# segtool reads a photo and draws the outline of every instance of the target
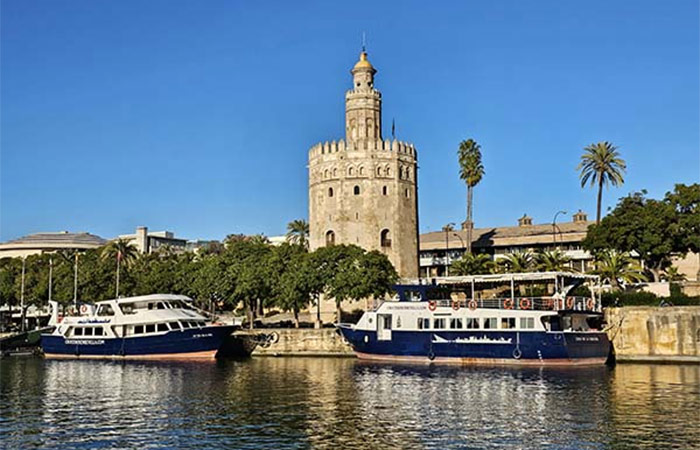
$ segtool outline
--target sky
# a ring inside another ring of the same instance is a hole
[[[383,133],[389,138],[393,119],[398,139],[413,143],[418,148],[420,232],[439,230],[444,224],[465,220],[466,189],[459,177],[456,153],[460,141],[471,137],[481,145],[486,175],[474,191],[474,220],[477,227],[514,225],[525,212],[537,223],[550,223],[558,210],[568,211],[557,222],[568,221],[578,208],[595,217],[596,190],[581,187],[575,168],[585,145],[606,140],[617,146],[628,167],[624,185],[603,192],[603,209],[614,207],[620,197],[646,188],[650,197],[660,198],[676,184],[700,182],[700,13],[698,0],[559,1],[553,0],[342,2],[126,0],[0,0],[0,242],[41,231],[86,231],[109,239],[144,225],[153,230],[169,230],[186,239],[221,239],[232,233],[281,235],[290,220],[308,217],[307,150],[317,142],[344,138],[344,95],[365,34],[369,59],[378,71],[374,84],[383,94]]]

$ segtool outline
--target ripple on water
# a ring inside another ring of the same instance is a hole
[[[47,361],[29,358],[0,360],[0,448],[257,448],[308,448],[517,449],[524,448],[553,449],[700,448],[700,431],[697,426],[700,403],[700,366],[621,365],[612,370],[607,368],[566,370],[527,370],[379,365],[365,364],[349,359],[321,358],[256,358],[244,361],[220,361],[216,363],[135,363],[88,361]]]

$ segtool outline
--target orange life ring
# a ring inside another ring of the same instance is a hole
[[[512,299],[506,299],[505,301],[504,299],[503,306],[504,308],[509,310],[513,309],[514,303]]]
[[[59,315],[57,318],[57,323],[61,323],[63,319],[63,318],[64,317]]]
[[[576,300],[572,297],[568,297],[566,303],[568,309],[572,309],[574,305],[575,301]]]
[[[88,306],[84,304],[80,306],[80,313],[82,314],[86,314],[88,311]]]
[[[455,310],[456,311],[460,309],[460,301],[458,300],[453,300],[451,305],[453,310]]]
[[[431,311],[435,311],[437,307],[437,304],[435,300],[430,300],[428,303],[428,309]]]
[[[478,305],[476,301],[476,300],[473,299],[468,302],[468,306],[470,310],[474,310],[476,309]]]
[[[551,298],[546,298],[545,301],[545,308],[548,309],[553,309],[554,307],[554,300]]]
[[[520,309],[530,309],[532,305],[532,303],[530,299],[526,298],[521,298],[519,302],[519,305]]]
[[[589,310],[593,310],[594,309],[595,303],[593,299],[589,299],[587,302],[587,307]]]

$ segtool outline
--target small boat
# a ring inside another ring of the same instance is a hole
[[[599,277],[562,272],[498,274],[438,278],[429,283],[419,280],[394,286],[398,294],[394,301],[382,301],[375,309],[365,312],[357,324],[338,324],[338,330],[353,348],[359,359],[402,362],[535,366],[553,365],[562,366],[585,366],[605,364],[611,351],[611,344],[603,329],[603,318],[600,300],[595,287]],[[541,291],[550,289],[549,295],[527,296],[520,294],[529,290],[515,287],[523,284],[537,287]],[[567,295],[585,282],[589,284],[590,298]]]
[[[57,302],[50,302],[52,313],[49,324],[55,327],[52,333],[41,335],[41,347],[46,358],[98,358],[135,359],[213,359],[237,326],[215,324],[192,306],[192,300],[186,296],[167,294],[155,294],[102,301],[91,304],[82,304],[77,315],[59,316]]]

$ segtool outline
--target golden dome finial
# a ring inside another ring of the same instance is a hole
[[[364,47],[362,51],[360,54],[360,58],[353,68],[353,72],[357,70],[369,70],[375,72],[377,72],[376,71],[372,65],[368,60],[366,50],[365,52]]]

